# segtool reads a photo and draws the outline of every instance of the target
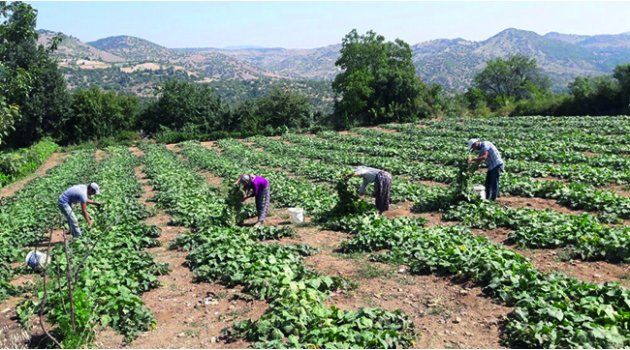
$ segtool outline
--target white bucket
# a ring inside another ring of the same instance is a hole
[[[27,255],[25,261],[28,266],[37,271],[45,269],[46,265],[50,262],[50,257],[45,254],[45,253],[37,251],[30,251]]]
[[[288,211],[290,215],[290,221],[294,224],[300,224],[304,222],[304,210],[301,208],[288,208]]]
[[[485,200],[485,187],[482,185],[475,185],[474,187],[473,185],[473,189],[481,198],[481,199]]]

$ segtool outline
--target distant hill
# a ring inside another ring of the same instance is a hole
[[[339,54],[340,44],[312,49],[299,49],[244,47],[212,48],[188,48],[170,49],[143,39],[129,36],[116,36],[85,43],[66,35],[56,54],[61,59],[60,63],[76,86],[99,84],[101,77],[107,77],[110,85],[120,81],[126,85],[143,84],[141,89],[125,89],[130,91],[148,93],[150,87],[170,76],[184,77],[192,81],[208,82],[224,79],[249,80],[255,79],[330,80],[339,72],[334,64]],[[554,32],[542,35],[529,31],[510,28],[482,41],[471,41],[463,39],[438,39],[412,45],[414,63],[419,76],[426,82],[442,84],[449,91],[463,91],[469,87],[473,77],[490,59],[520,54],[536,58],[543,71],[549,75],[556,90],[565,89],[567,84],[577,76],[610,74],[617,64],[630,62],[630,33],[590,36],[558,33]],[[41,43],[49,40],[54,33],[47,31],[39,31]],[[111,69],[115,74],[96,74],[94,70]]]
[[[71,59],[93,60],[107,62],[123,62],[125,59],[109,52],[103,51],[93,46],[82,42],[78,39],[61,33],[62,40],[54,54],[60,58]],[[48,46],[53,37],[57,36],[56,32],[45,30],[38,30],[38,43]]]
[[[96,48],[116,55],[122,57],[126,60],[131,61],[168,61],[172,56],[172,51],[167,48],[154,43],[147,40],[135,37],[122,35],[124,36],[114,36],[101,39],[87,43],[87,44]]]

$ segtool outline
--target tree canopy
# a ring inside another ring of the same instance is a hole
[[[370,30],[364,35],[359,35],[355,29],[343,38],[339,59],[334,63],[343,71],[337,75],[332,84],[337,99],[335,103],[335,123],[339,127],[346,127],[356,124],[375,124],[399,121],[400,122],[412,121],[428,113],[422,106],[422,94],[426,87],[417,76],[412,60],[412,54],[410,46],[402,40],[386,41],[384,37]]]
[[[501,107],[514,102],[531,98],[539,94],[543,94],[549,91],[550,83],[549,79],[545,76],[539,68],[535,59],[520,55],[515,55],[506,59],[500,58],[489,60],[484,69],[475,76],[472,88],[469,91],[469,96],[474,99],[482,99],[490,106],[494,108]]]

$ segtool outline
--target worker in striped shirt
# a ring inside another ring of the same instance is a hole
[[[474,138],[469,140],[467,144],[470,152],[474,151],[478,152],[478,157],[473,159],[469,159],[469,162],[476,163],[485,162],[487,169],[487,173],[485,181],[485,195],[487,200],[495,201],[499,194],[499,181],[501,174],[503,171],[503,162],[499,151],[494,144],[488,141],[483,141],[477,138]]]

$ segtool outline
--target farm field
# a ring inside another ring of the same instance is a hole
[[[28,181],[5,185],[0,196],[0,341],[3,347],[37,347],[46,346],[116,348],[235,348],[252,347],[349,348],[433,348],[562,347],[621,348],[630,346],[630,116],[562,118],[528,117],[469,120],[447,119],[314,134],[298,134],[161,145],[146,141],[130,148],[120,146],[53,154]],[[505,162],[500,198],[494,203],[463,195],[474,184],[483,184],[486,169],[463,175],[467,139],[478,136],[493,142],[501,151]],[[101,185],[103,207],[89,208],[96,224],[77,240],[65,235],[56,203],[60,193],[71,184],[93,181]],[[371,197],[364,203],[350,194],[361,183],[354,179],[348,186],[339,180],[356,164],[385,169],[393,175],[392,210],[377,216]],[[264,227],[253,227],[255,211],[250,201],[237,213],[229,204],[229,190],[239,174],[261,174],[272,183],[271,212]],[[35,274],[23,265],[24,255],[35,247],[53,256],[46,274]],[[288,207],[305,208],[306,224],[290,224]],[[43,330],[49,331],[59,344],[53,344]]]

